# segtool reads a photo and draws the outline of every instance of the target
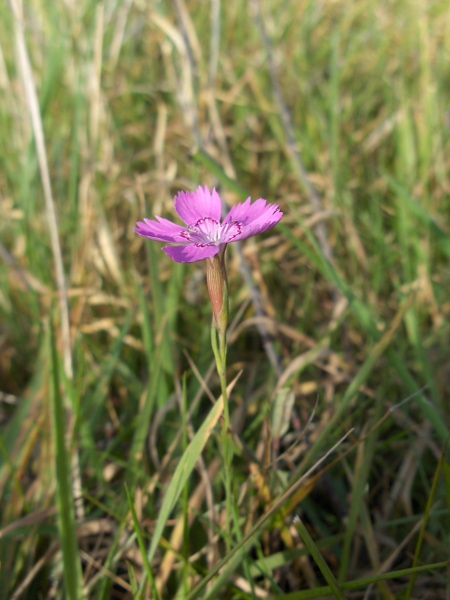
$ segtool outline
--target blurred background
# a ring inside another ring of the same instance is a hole
[[[49,2],[11,0],[0,9],[0,598],[76,598],[69,589],[65,542],[78,550],[76,577],[86,598],[158,597],[144,586],[145,561],[137,543],[124,483],[129,486],[145,546],[149,544],[165,493],[181,454],[212,406],[205,387],[217,398],[220,393],[210,346],[210,310],[203,263],[175,264],[154,244],[134,234],[135,221],[159,215],[178,222],[172,205],[175,193],[205,185],[218,189],[228,208],[250,196],[278,204],[286,216],[273,231],[227,249],[231,309],[228,380],[243,372],[230,398],[237,446],[234,464],[236,504],[244,536],[271,504],[347,433],[337,450],[255,536],[244,558],[198,597],[235,598],[277,597],[323,587],[323,573],[306,551],[292,518],[299,514],[334,575],[343,582],[413,568],[416,576],[362,585],[347,598],[447,598],[449,586],[444,568],[419,569],[449,558],[448,463],[445,458],[449,419],[450,259],[450,5],[445,0],[255,0],[199,1],[92,0]],[[160,598],[183,598],[228,552],[220,526],[223,492],[218,435],[213,434],[168,524],[152,565]],[[65,489],[55,466],[64,432],[69,467]],[[73,502],[76,533],[62,529],[64,501]],[[176,524],[185,523],[177,539]]]

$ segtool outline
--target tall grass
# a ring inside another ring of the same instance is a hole
[[[449,154],[450,6],[443,0],[288,2],[191,1],[42,3],[13,1],[0,7],[0,259],[0,598],[113,598],[447,598],[448,590],[450,472],[448,462],[450,300]],[[201,263],[178,265],[132,231],[137,220],[155,215],[174,218],[172,198],[178,190],[194,189],[201,183],[217,187],[229,207],[250,195],[279,204],[286,217],[268,234],[228,250],[231,315],[227,376],[234,384],[229,400],[234,441],[232,527],[224,529],[226,506],[220,435],[220,384],[214,368],[209,329],[211,314]]]

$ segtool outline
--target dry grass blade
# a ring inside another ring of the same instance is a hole
[[[42,120],[40,112],[38,99],[24,34],[22,8],[18,0],[11,0],[16,30],[16,39],[20,69],[35,141],[44,195],[55,268],[56,279],[60,302],[63,352],[64,356],[64,366],[66,375],[70,380],[73,376],[73,370],[70,337],[70,324],[66,282],[63,263],[61,247],[59,238],[58,223],[55,204],[52,191]]]
[[[43,126],[35,84],[24,35],[23,16],[22,7],[18,0],[11,0],[11,5],[14,17],[16,40],[19,64],[35,141],[45,201],[47,218],[51,241],[59,299],[61,322],[61,333],[65,373],[68,380],[73,380],[73,368],[70,333],[70,320],[66,281],[59,235],[57,215],[52,190],[46,150]],[[80,520],[84,518],[84,511],[82,499],[82,487],[78,451],[73,451],[72,456],[72,471],[73,491],[76,502],[77,516]],[[68,429],[70,439],[74,424],[74,416],[71,411]]]

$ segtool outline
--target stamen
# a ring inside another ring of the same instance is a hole
[[[234,221],[223,225],[209,217],[199,219],[195,224],[188,226],[188,231],[181,234],[184,238],[199,247],[204,247],[213,245],[217,246],[228,243],[237,237],[242,232],[242,223]]]

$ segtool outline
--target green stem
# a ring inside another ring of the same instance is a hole
[[[225,531],[230,532],[230,524],[232,517],[232,473],[233,447],[227,389],[226,374],[226,356],[227,352],[226,333],[218,331],[216,325],[214,317],[212,320],[211,337],[212,346],[215,358],[216,366],[220,381],[224,410],[224,416],[221,435],[222,443],[222,450],[224,461],[224,471],[226,502],[226,526]],[[227,549],[229,549],[229,540],[227,537],[226,541]]]

